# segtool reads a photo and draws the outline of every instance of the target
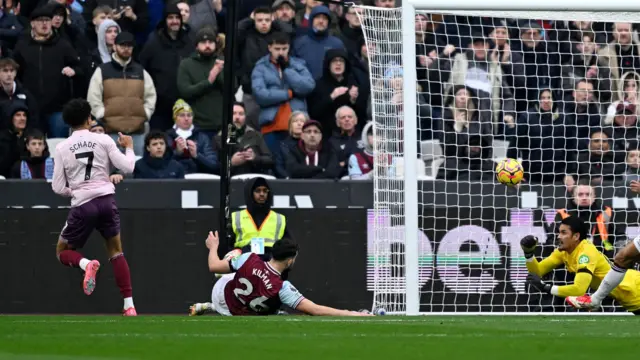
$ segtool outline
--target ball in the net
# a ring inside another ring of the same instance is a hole
[[[519,184],[523,179],[524,175],[524,171],[522,165],[515,159],[507,158],[500,161],[497,165],[495,169],[496,179],[502,184],[509,186],[513,186]]]

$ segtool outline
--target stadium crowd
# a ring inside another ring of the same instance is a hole
[[[134,178],[181,178],[194,173],[218,174],[225,66],[235,66],[237,97],[232,116],[236,144],[232,146],[231,174],[260,173],[282,178],[371,179],[374,159],[371,113],[381,114],[402,101],[402,67],[392,60],[382,68],[382,84],[373,81],[380,99],[371,99],[369,56],[385,56],[382,43],[365,44],[361,21],[375,25],[362,9],[311,0],[243,0],[238,27],[235,63],[224,62],[226,1],[220,0],[147,0],[3,0],[0,15],[0,177],[21,179],[52,178],[55,140],[70,135],[61,115],[61,108],[70,98],[83,97],[89,101],[95,121],[92,131],[103,132],[115,138],[119,132],[132,135],[137,156]],[[558,22],[417,14],[416,21],[418,136],[423,143],[436,140],[443,146],[444,166],[435,175],[448,179],[491,179],[496,140],[509,144],[505,156],[522,159],[530,182],[562,181],[572,188],[581,176],[595,181],[640,179],[640,151],[637,120],[640,109],[640,41],[631,23]],[[372,6],[394,8],[397,0],[373,0]],[[111,181],[120,182],[124,176],[114,172]]]

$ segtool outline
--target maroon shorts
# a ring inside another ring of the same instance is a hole
[[[94,229],[95,229],[106,239],[113,237],[120,233],[120,220],[119,211],[117,208],[114,195],[111,194],[93,199],[82,205],[71,208],[64,227],[61,234],[61,238],[67,242],[71,247],[79,249],[83,247]]]

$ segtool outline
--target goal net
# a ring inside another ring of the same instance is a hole
[[[367,44],[361,51],[369,63],[375,152],[374,209],[369,212],[368,289],[374,293],[374,308],[382,307],[390,313],[575,313],[561,299],[526,286],[527,269],[519,239],[530,234],[540,239],[536,258],[548,257],[559,245],[557,234],[559,223],[565,215],[577,215],[586,221],[591,241],[610,258],[638,233],[637,199],[628,189],[629,181],[640,178],[637,116],[640,112],[640,41],[636,32],[638,13],[508,11],[422,11],[411,7],[388,9],[359,6],[358,10]],[[516,189],[496,183],[493,171],[497,162],[507,157],[522,161],[526,182]],[[572,284],[573,275],[561,266],[542,278],[556,285]],[[609,300],[602,312],[622,312],[622,308]]]

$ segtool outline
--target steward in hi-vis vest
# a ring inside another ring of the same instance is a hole
[[[239,211],[233,212],[231,217],[232,227],[235,237],[234,248],[241,249],[243,253],[252,252],[264,258],[269,259],[272,247],[275,242],[283,238],[287,233],[285,216],[272,210],[273,195],[265,178],[258,177],[248,180],[245,186],[245,193],[246,209]]]

